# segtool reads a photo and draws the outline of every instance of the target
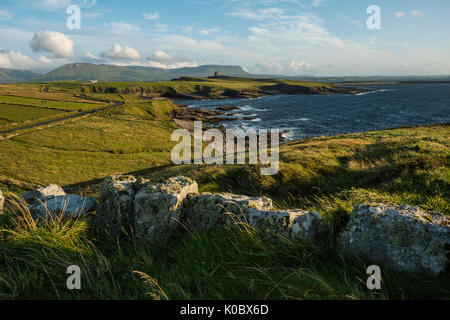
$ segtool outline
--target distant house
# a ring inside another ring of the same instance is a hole
[[[94,84],[98,83],[98,80],[90,80],[91,83]]]

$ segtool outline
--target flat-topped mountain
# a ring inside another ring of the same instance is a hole
[[[217,72],[222,75],[233,76],[245,76],[250,75],[239,66],[207,65],[196,67],[188,67],[176,69],[167,69],[151,67],[130,66],[99,65],[88,63],[75,63],[62,66],[36,79],[40,81],[58,81],[63,80],[86,81],[92,80],[107,81],[165,81],[184,76],[197,77],[205,77],[214,75]]]

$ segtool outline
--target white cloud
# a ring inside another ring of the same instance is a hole
[[[89,52],[85,52],[81,58],[81,59],[83,62],[100,63],[105,61],[105,60],[98,56]]]
[[[0,21],[8,20],[12,18],[12,14],[9,12],[4,10],[0,10]]]
[[[193,31],[193,27],[191,26],[185,26],[181,28],[182,31],[186,33],[191,33]]]
[[[312,70],[313,66],[313,65],[303,60],[299,61],[292,60],[289,64],[290,71],[294,73],[299,72],[307,72]]]
[[[148,62],[146,66],[156,67],[160,68],[171,69],[186,67],[195,67],[199,65],[194,61],[190,61],[186,59],[182,58],[175,58],[161,50],[157,50],[153,55],[147,58]]]
[[[311,6],[316,7],[320,6],[325,0],[314,0],[311,5]]]
[[[143,16],[145,19],[150,20],[156,20],[160,18],[159,13],[144,13]]]
[[[405,17],[407,15],[403,12],[396,12],[395,14],[395,18],[400,19]]]
[[[154,30],[157,32],[167,32],[168,26],[167,24],[155,23],[154,26]]]
[[[102,57],[111,59],[116,60],[139,60],[140,56],[139,52],[135,49],[130,47],[124,46],[119,45],[121,44],[114,44],[112,48],[110,50],[106,51],[101,54]]]
[[[13,51],[5,52],[7,51],[0,50],[0,67],[5,68],[24,70],[34,70],[38,69],[47,68],[48,66],[54,64],[52,60],[43,56],[36,59],[32,59],[32,58],[19,52]]]
[[[110,27],[114,33],[119,34],[123,34],[134,33],[139,31],[142,29],[138,26],[134,25],[123,22],[112,22],[110,23],[105,23],[105,26]]]
[[[46,10],[51,11],[63,10],[72,4],[77,5],[84,8],[89,8],[97,4],[97,0],[41,0],[37,0],[39,1],[34,0],[34,1],[30,3],[35,7]]]
[[[284,73],[284,72],[286,68],[282,65],[280,63],[272,62],[262,62],[264,63],[257,64],[253,66],[250,68],[251,72],[258,74],[269,74],[276,75]]]
[[[288,75],[301,75],[310,72],[314,69],[312,64],[302,60],[292,60],[289,62],[265,62],[251,66],[250,68],[251,72],[259,74],[279,75],[283,74]]]
[[[30,47],[36,52],[40,52],[41,51],[53,53],[56,58],[72,58],[74,51],[74,43],[69,37],[62,33],[50,31],[45,31],[43,32],[39,32],[34,34],[33,38],[30,43]]]
[[[419,17],[423,16],[423,13],[421,11],[417,10],[412,10],[411,13],[412,16],[415,17]]]
[[[173,58],[162,50],[157,50],[152,56],[147,58],[148,60],[158,62],[168,62],[173,60]]]
[[[71,1],[69,0],[43,0],[35,2],[35,5],[48,10],[55,11],[53,10],[58,10],[64,8],[65,8],[70,5]]]
[[[252,27],[249,29],[253,34],[258,35],[263,35],[268,34],[268,29],[264,28]]]
[[[198,31],[199,34],[204,35],[209,35],[216,32],[221,31],[217,28],[211,28],[209,29],[202,29]]]
[[[278,17],[284,13],[284,10],[280,8],[268,8],[266,9],[253,10],[241,9],[240,10],[230,13],[229,15],[246,18],[246,19],[257,20],[263,20],[272,19]]]
[[[186,67],[197,67],[198,65],[196,62],[192,61],[176,61],[169,63],[164,63],[153,61],[149,61],[145,66],[160,68],[169,69],[174,69]]]

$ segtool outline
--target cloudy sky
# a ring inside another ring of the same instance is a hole
[[[105,63],[119,65],[137,65],[170,68],[208,64],[240,65],[252,73],[295,75],[450,75],[450,0],[201,0],[127,1],[99,0],[0,0],[0,67],[31,70],[44,72],[66,63],[77,62]],[[366,22],[370,15],[366,12],[369,5],[377,5],[381,10],[381,30],[368,30]],[[67,28],[67,8],[71,5],[79,5],[81,12],[81,29],[71,29]]]

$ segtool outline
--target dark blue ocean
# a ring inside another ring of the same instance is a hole
[[[320,136],[360,132],[407,126],[442,123],[450,122],[450,84],[404,84],[400,85],[385,85],[359,86],[375,91],[356,95],[288,95],[270,96],[253,99],[229,99],[225,100],[177,101],[178,104],[184,104],[189,106],[213,110],[220,106],[236,106],[240,108],[232,111],[227,111],[228,117],[237,118],[237,121],[226,122],[222,123],[226,128],[253,128],[279,129],[286,132],[283,136],[289,140],[314,136]]]

